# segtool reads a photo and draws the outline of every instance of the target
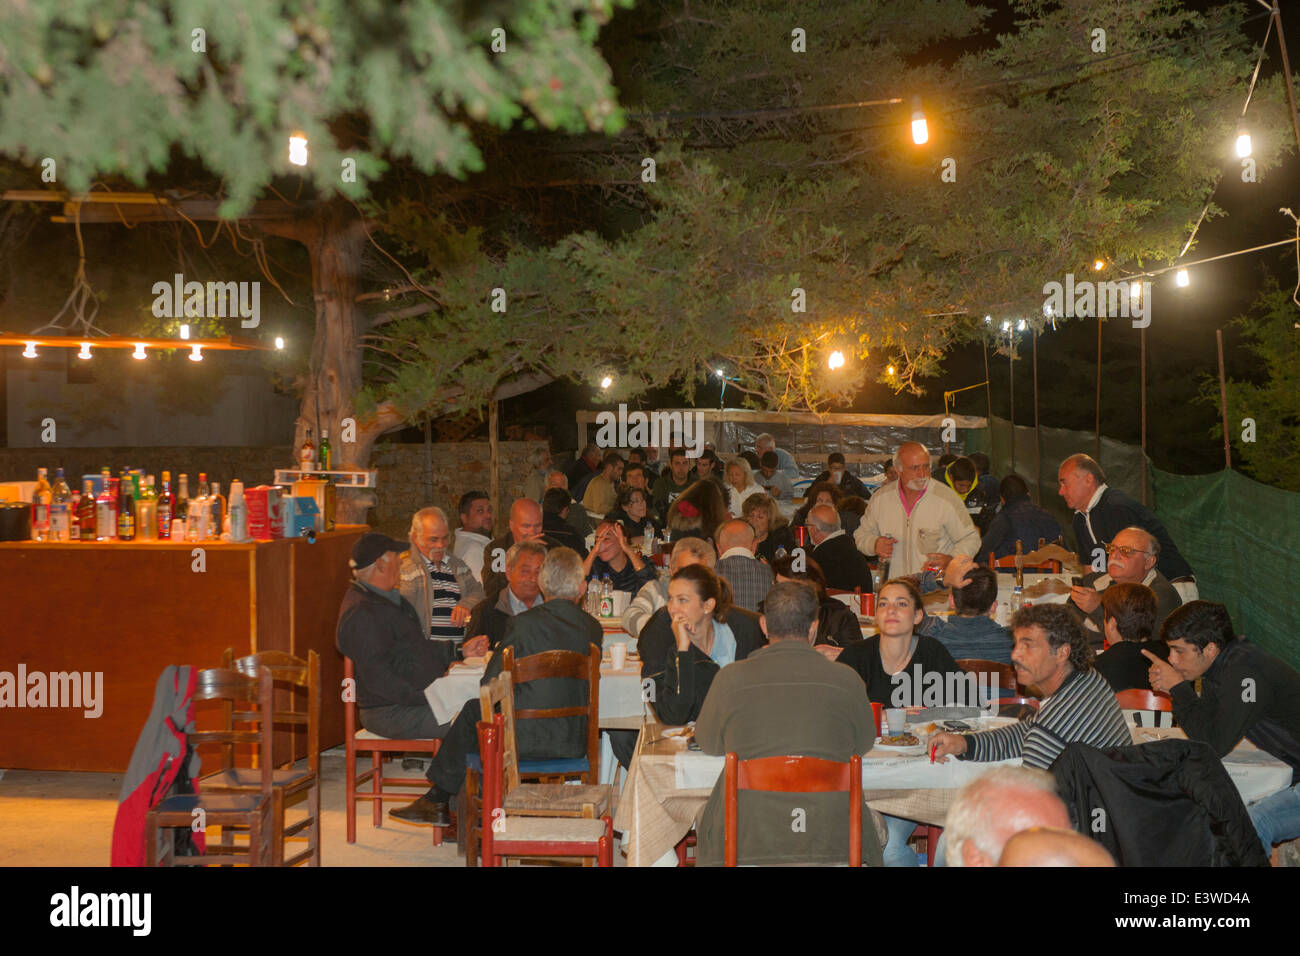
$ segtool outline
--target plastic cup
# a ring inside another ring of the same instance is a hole
[[[865,617],[874,617],[875,609],[875,594],[870,592],[860,594],[860,607],[861,615]]]
[[[877,736],[883,736],[882,724],[883,704],[872,702],[870,704],[876,728],[876,732]]]
[[[904,733],[907,714],[905,709],[899,708],[891,708],[884,711],[885,720],[887,725],[890,736],[898,735]]]
[[[626,664],[627,656],[627,645],[621,641],[610,646],[611,663],[614,670],[619,671],[623,670]]]

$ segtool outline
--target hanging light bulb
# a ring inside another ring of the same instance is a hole
[[[137,360],[143,360],[147,358],[144,343],[137,343],[132,354],[132,357]]]
[[[725,378],[725,373],[723,369],[720,368],[715,370],[716,375],[720,380]]]
[[[308,141],[305,133],[296,130],[289,138],[289,162],[294,165],[303,166],[307,165],[308,159]]]
[[[984,322],[986,325],[991,324],[992,320],[991,314],[984,317]],[[1046,308],[1050,309],[1050,306],[1046,307]]]
[[[886,373],[887,375],[892,377],[895,373],[895,366],[891,364],[891,365],[887,366]]]
[[[1238,120],[1235,145],[1236,154],[1238,158],[1245,158],[1251,156],[1253,147],[1250,133],[1245,123],[1244,118]]]
[[[80,350],[77,355],[78,358],[84,360],[89,360],[91,357],[91,345],[87,342],[82,342]]]
[[[27,342],[24,350],[21,355],[26,358],[37,358],[36,343],[34,342]]]
[[[1105,263],[1103,259],[1099,258],[1094,261],[1093,265],[1094,271],[1101,271],[1105,267]]]
[[[1023,319],[1018,322],[1016,327],[1018,331],[1025,331],[1026,327],[1026,321]]]
[[[912,102],[911,131],[914,145],[925,145],[929,138],[927,121],[922,109],[920,96],[914,96]]]
[[[202,346],[198,342],[192,345],[192,350],[189,356],[190,360],[195,362],[199,362],[203,360],[203,357],[201,351]]]
[[[1011,328],[1011,323],[1008,321],[1003,321],[1001,328],[1001,332],[1009,332]]]
[[[600,387],[607,390],[611,387],[613,380],[611,376],[607,375],[602,378],[600,383]]]
[[[1190,280],[1187,269],[1183,268],[1178,270],[1175,276],[1175,282],[1178,287],[1188,287]]]
[[[834,350],[829,357],[828,366],[832,371],[841,367],[845,364],[845,358],[841,350]]]
[[[181,340],[188,340],[190,337],[190,327],[186,322],[180,325],[179,333]]]
[[[1130,297],[1135,300],[1139,298],[1141,293],[1142,285],[1140,281],[1134,280],[1130,286]]]
[[[274,342],[275,348],[278,350],[283,350],[285,346],[285,340],[280,336],[276,336]]]

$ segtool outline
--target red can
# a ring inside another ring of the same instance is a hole
[[[860,611],[862,616],[867,617],[874,617],[875,607],[875,595],[871,592],[860,593]]]

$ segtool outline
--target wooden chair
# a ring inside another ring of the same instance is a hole
[[[273,826],[272,744],[272,702],[273,682],[269,668],[262,667],[255,678],[224,667],[199,671],[193,701],[221,701],[223,714],[218,729],[192,732],[187,739],[194,748],[206,745],[220,745],[223,765],[231,766],[235,746],[254,746],[258,765],[255,775],[258,785],[255,792],[179,794],[167,797],[145,815],[145,866],[271,865],[279,838]],[[229,829],[236,828],[248,832],[248,846],[237,847],[227,842],[216,846],[209,841],[205,855],[177,856],[174,851],[174,832],[160,856],[158,846],[162,830],[203,828],[221,826],[224,839]]]
[[[1043,564],[1024,564],[1021,569],[1026,572],[1057,574],[1061,573],[1062,566],[1060,561],[1052,559]],[[993,571],[1015,569],[1015,555],[1009,555],[1000,559],[995,559],[990,553],[989,566]]]
[[[503,806],[502,738],[504,731],[504,716],[498,713],[492,722],[481,721],[477,725],[483,769],[483,794],[481,820],[483,866],[496,866],[502,857],[594,857],[598,866],[613,867],[613,835],[611,818],[607,815],[600,819],[529,816],[508,816]]]
[[[371,801],[373,810],[372,826],[379,828],[383,825],[383,801],[410,801],[419,795],[387,788],[418,788],[422,794],[430,788],[429,780],[418,777],[385,777],[383,770],[384,754],[400,754],[409,752],[428,753],[431,757],[439,751],[441,741],[437,739],[402,739],[386,738],[359,727],[355,691],[354,665],[351,659],[344,656],[344,685],[352,691],[344,695],[345,725],[346,812],[346,839],[349,844],[356,843],[356,817],[358,801]],[[358,776],[357,770],[357,752],[371,756],[371,768]],[[442,845],[445,828],[433,827],[432,842],[434,847]],[[365,791],[360,788],[370,781],[373,789]]]
[[[1172,712],[1173,708],[1171,699],[1168,694],[1145,689],[1130,689],[1117,692],[1115,696],[1119,705],[1122,709],[1155,711],[1162,712]]]
[[[264,668],[269,669],[273,685],[280,685],[280,694],[287,699],[287,710],[273,707],[272,727],[305,729],[308,767],[304,770],[295,769],[292,746],[287,763],[272,770],[273,824],[276,837],[273,849],[273,865],[294,866],[305,861],[311,866],[320,866],[320,760],[319,729],[321,708],[319,680],[319,654],[312,649],[305,661],[283,651],[265,651],[230,661],[232,651],[226,650],[226,665],[253,678]],[[233,794],[256,792],[261,783],[253,770],[227,767],[201,778],[201,791]],[[285,807],[304,798],[307,802],[306,817],[290,825],[285,824]],[[307,848],[286,859],[286,840],[305,831],[307,835]],[[299,687],[305,691],[305,708],[297,710],[295,690]]]
[[[1018,689],[1015,666],[984,659],[962,659],[955,662],[964,671],[970,673],[993,675],[997,677],[999,690],[1008,689],[1014,697]]]
[[[862,765],[860,756],[854,754],[847,763],[802,756],[782,756],[740,760],[735,752],[730,752],[725,757],[724,823],[724,862],[727,867],[738,866],[738,795],[740,790],[794,793],[849,792],[849,866],[861,866],[863,801],[862,794]]]

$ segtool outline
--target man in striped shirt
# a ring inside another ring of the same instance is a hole
[[[462,648],[464,628],[473,608],[484,596],[483,589],[467,565],[449,551],[450,529],[446,515],[440,508],[428,507],[415,512],[408,537],[413,547],[402,556],[400,592],[416,609],[429,639],[448,643],[468,656],[476,656],[486,651],[487,639],[471,641]]]
[[[1062,605],[1035,605],[1020,610],[1013,619],[1014,645],[1011,658],[1020,685],[1035,685],[1043,695],[1039,711],[1011,726],[965,736],[942,733],[931,739],[936,759],[951,754],[974,761],[997,761],[1021,757],[1025,766],[1047,769],[1070,742],[1076,741],[1096,747],[1129,746],[1132,738],[1110,684],[1092,668],[1093,652],[1081,629]]]

